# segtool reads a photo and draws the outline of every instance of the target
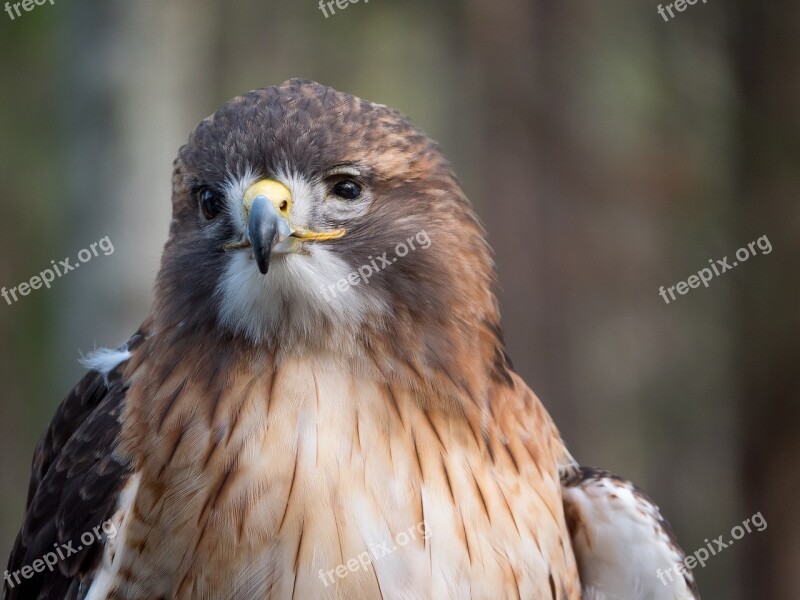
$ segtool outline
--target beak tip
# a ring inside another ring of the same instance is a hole
[[[254,257],[260,272],[264,275],[268,273],[271,251],[274,244],[280,218],[272,205],[265,196],[257,196],[251,206],[248,218],[248,233],[251,243]]]

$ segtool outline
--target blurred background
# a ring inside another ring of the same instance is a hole
[[[402,110],[443,145],[485,225],[496,253],[507,342],[517,369],[543,399],[579,462],[608,469],[634,480],[659,502],[689,553],[761,511],[769,528],[748,535],[694,571],[705,599],[800,599],[800,402],[800,35],[800,4],[701,1],[665,22],[655,2],[568,0],[370,0],[324,15],[315,0],[137,0],[56,0],[13,18],[0,12],[0,286],[12,287],[108,235],[116,250],[10,305],[0,299],[0,559],[4,565],[23,515],[32,451],[58,404],[80,376],[79,353],[126,340],[146,315],[170,216],[171,161],[195,124],[233,95],[295,77],[310,78]],[[657,293],[765,234],[774,248],[667,305]]]

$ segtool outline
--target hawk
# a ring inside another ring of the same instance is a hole
[[[676,568],[684,557],[655,505],[627,481],[576,465],[542,403],[514,371],[504,348],[491,253],[476,215],[439,147],[398,112],[309,81],[293,80],[235,98],[199,124],[175,160],[172,178],[172,219],[150,312],[140,328],[120,349],[98,351],[87,360],[89,371],[65,399],[36,450],[24,521],[4,576],[6,599],[60,598],[89,600],[228,599],[466,600],[615,598],[658,599],[698,598],[690,571]]]

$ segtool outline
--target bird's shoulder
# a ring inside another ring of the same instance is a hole
[[[120,360],[104,371],[93,369],[87,372],[60,404],[50,425],[35,450],[23,523],[10,557],[4,585],[4,599],[60,598],[71,599],[83,598],[94,569],[100,560],[104,543],[109,536],[111,525],[104,527],[113,514],[119,493],[130,475],[129,464],[114,453],[115,442],[120,430],[127,390],[120,374],[133,348],[141,342],[143,334],[138,331],[118,353]]]
[[[494,418],[504,439],[509,440],[513,439],[522,443],[532,457],[538,464],[538,468],[543,468],[557,478],[557,473],[573,462],[556,425],[544,404],[534,392],[516,372],[509,368],[502,379],[498,377],[492,388],[490,405]]]
[[[698,600],[700,596],[691,571],[683,567],[686,556],[658,506],[632,482],[602,470],[579,466],[571,456],[554,423],[541,401],[516,373],[508,369],[508,378],[497,378],[493,396],[492,411],[509,445],[509,456],[515,456],[515,465],[531,456],[538,467],[559,475],[552,483],[560,488],[555,492],[563,504],[563,516],[580,575],[583,597],[599,600],[618,598],[665,600]],[[527,455],[513,452],[520,444],[526,449]],[[537,489],[543,490],[544,480]]]
[[[700,596],[691,571],[684,566],[685,555],[658,506],[642,491],[631,482],[609,472],[589,467],[577,467],[563,471],[562,480],[565,512],[586,598],[649,598],[655,600],[698,600]]]

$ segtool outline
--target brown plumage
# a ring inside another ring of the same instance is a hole
[[[118,533],[45,572],[6,588],[6,598],[57,597],[99,599],[204,598],[484,599],[581,598],[581,583],[565,514],[561,478],[574,476],[575,467],[551,419],[533,393],[513,371],[504,349],[494,286],[494,270],[484,234],[450,166],[437,147],[399,113],[310,82],[295,80],[236,98],[200,124],[176,159],[173,180],[173,217],[151,312],[141,329],[119,353],[95,358],[92,370],[65,402],[37,451],[26,518],[10,562],[11,572],[109,518]],[[371,277],[348,277],[369,265]]]

